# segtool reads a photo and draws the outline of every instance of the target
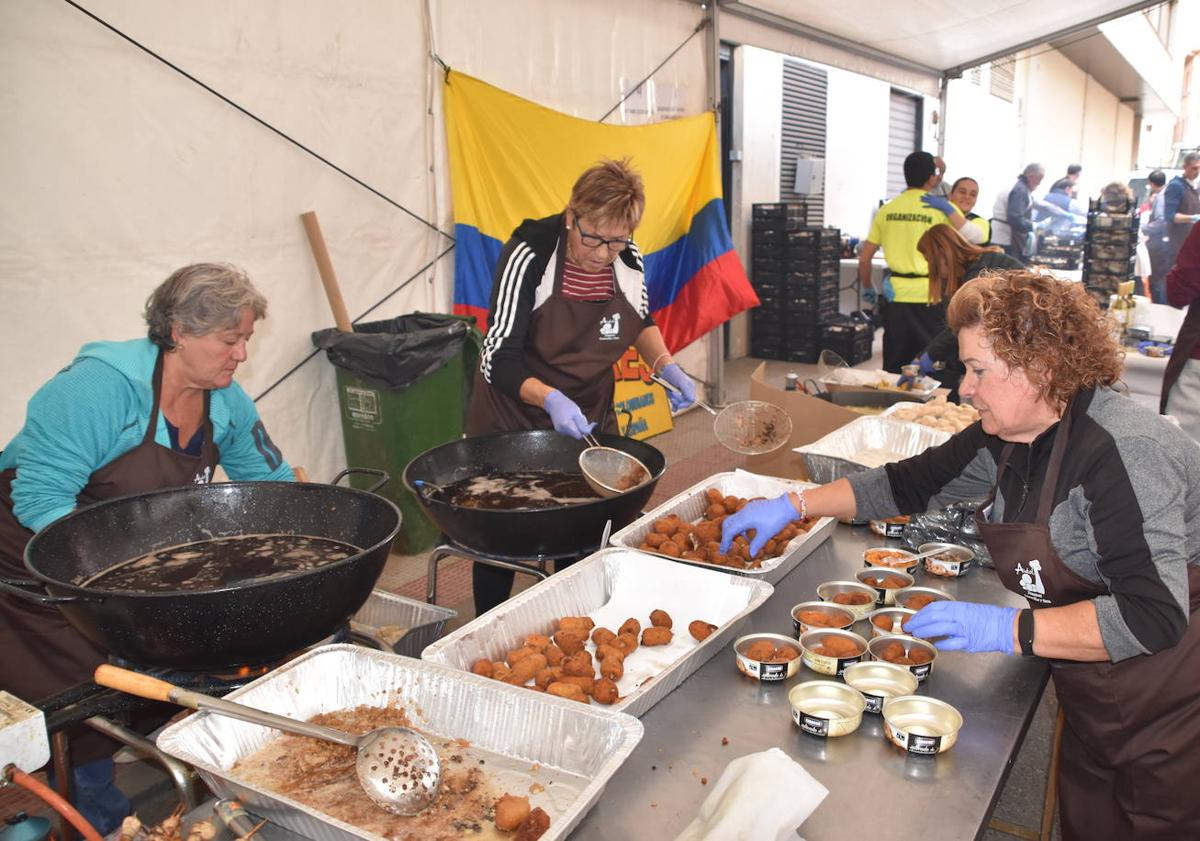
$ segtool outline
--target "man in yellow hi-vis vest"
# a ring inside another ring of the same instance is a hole
[[[945,164],[927,152],[913,152],[904,161],[904,174],[908,189],[881,207],[874,218],[867,239],[862,245],[859,258],[858,277],[864,300],[869,304],[876,304],[877,292],[871,285],[871,258],[881,247],[888,266],[894,295],[884,312],[883,366],[886,371],[900,372],[900,367],[920,355],[930,340],[940,332],[945,325],[944,302],[929,302],[928,265],[916,246],[922,235],[935,224],[950,223],[956,230],[966,224],[966,218],[945,197],[930,193],[941,181]]]

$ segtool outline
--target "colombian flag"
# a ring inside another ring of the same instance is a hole
[[[731,243],[721,195],[719,149],[713,113],[642,126],[612,126],[561,114],[457,72],[447,73],[444,90],[456,239],[454,313],[476,316],[480,324],[486,324],[493,274],[503,244],[523,219],[548,216],[564,210],[575,180],[588,167],[601,159],[629,157],[644,180],[647,201],[642,221],[634,236],[643,255],[650,308],[669,348],[674,352],[758,301]]]

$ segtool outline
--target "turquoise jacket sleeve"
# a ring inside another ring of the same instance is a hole
[[[21,524],[35,532],[75,509],[77,495],[86,485],[92,473],[102,466],[127,427],[136,424],[138,399],[128,379],[109,365],[94,359],[80,359],[45,384],[28,403],[26,423],[19,441],[19,468],[12,492],[14,514]]]
[[[220,451],[220,463],[231,480],[238,481],[294,481],[294,474],[278,448],[270,438],[258,414],[254,403],[238,384],[234,383],[219,392],[228,414],[228,423],[223,435],[219,435],[217,441]]]

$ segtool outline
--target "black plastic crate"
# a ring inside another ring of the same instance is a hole
[[[808,207],[807,202],[799,202],[759,203],[752,204],[752,224],[757,225],[768,221],[788,222],[803,225],[807,223]]]
[[[1136,256],[1136,244],[1132,242],[1124,243],[1112,243],[1088,242],[1086,250],[1086,254],[1089,259],[1100,260],[1126,260]]]
[[[754,227],[752,231],[752,244],[756,251],[763,246],[777,246],[786,247],[789,243],[789,231],[783,227]]]
[[[757,339],[752,336],[750,343],[751,356],[755,358],[773,360],[783,360],[786,358],[784,348],[781,342],[775,342]]]
[[[814,259],[795,259],[788,262],[786,275],[789,280],[803,281],[807,282],[823,280],[835,285],[839,282],[840,266],[837,260],[819,257]]]
[[[870,341],[873,334],[872,326],[864,321],[850,318],[849,316],[842,316],[823,325],[823,335],[826,340],[843,341],[848,340]]]
[[[870,342],[856,341],[844,341],[840,339],[826,339],[822,344],[822,349],[831,351],[836,353],[850,365],[856,365],[870,359],[872,355],[872,346]]]
[[[756,276],[768,274],[777,275],[781,277],[786,276],[790,267],[790,261],[784,256],[768,256],[762,253],[760,248],[755,248],[750,264],[752,273]]]
[[[787,361],[804,364],[815,364],[819,361],[820,353],[820,348],[815,345],[796,348],[788,347],[784,357]]]
[[[768,287],[755,288],[756,293],[759,298],[759,307],[753,310],[752,313],[767,312],[775,310],[782,310],[789,297],[786,288],[780,287]]]
[[[1129,245],[1136,247],[1137,238],[1136,229],[1126,228],[1089,228],[1086,237],[1086,242],[1091,243],[1121,245]]]

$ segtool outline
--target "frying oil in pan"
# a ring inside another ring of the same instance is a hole
[[[588,485],[581,474],[554,470],[539,471],[494,472],[461,480],[444,486],[445,497],[451,504],[468,508],[517,510],[540,509],[594,501],[600,498]]]
[[[311,569],[355,555],[362,550],[352,545],[327,538],[287,534],[256,534],[231,536],[183,544],[120,562],[77,583],[81,586],[105,590],[161,592],[212,590],[242,583],[279,577]]]

